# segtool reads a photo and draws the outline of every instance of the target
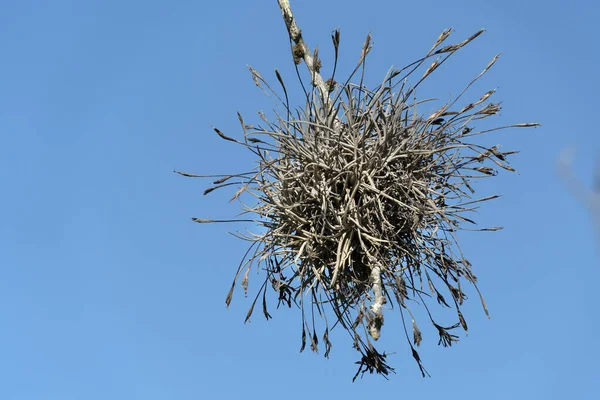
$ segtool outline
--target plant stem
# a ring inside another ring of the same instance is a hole
[[[311,75],[313,84],[321,93],[324,103],[329,97],[329,91],[321,75],[314,66],[318,60],[314,59],[310,50],[310,49],[303,39],[301,30],[297,24],[289,3],[289,0],[278,0],[290,39],[294,42],[294,44],[301,47],[303,55],[302,56]]]
[[[378,262],[376,260],[372,266],[371,274],[372,284],[372,288],[375,298],[373,303],[370,308],[375,316],[373,320],[369,324],[369,332],[374,340],[378,340],[380,336],[380,332],[384,321],[383,312],[383,305],[386,301],[385,297],[383,294],[381,278],[381,268]]]

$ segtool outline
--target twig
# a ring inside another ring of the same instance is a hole
[[[371,272],[372,286],[373,293],[375,297],[373,303],[370,308],[374,315],[374,317],[369,324],[369,333],[374,340],[378,340],[381,333],[381,328],[384,322],[383,310],[383,306],[386,302],[386,299],[383,293],[381,275],[381,267],[375,259]]]
[[[321,62],[317,59],[313,59],[310,49],[303,39],[301,30],[298,26],[295,18],[293,14],[288,0],[278,0],[279,5],[291,40],[295,46],[291,49],[295,60],[302,58],[305,62],[308,69],[313,79],[313,85],[319,89],[324,102],[326,102],[329,97],[329,91],[320,73],[316,67],[318,62]]]

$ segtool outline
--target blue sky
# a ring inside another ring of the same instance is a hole
[[[371,375],[351,385],[357,355],[340,333],[334,339],[330,361],[300,349],[299,312],[280,309],[268,323],[257,314],[247,326],[242,323],[249,304],[238,291],[228,311],[223,301],[246,245],[226,233],[236,227],[193,224],[189,217],[228,218],[238,210],[226,202],[232,193],[225,191],[202,196],[207,183],[174,175],[174,169],[198,173],[227,173],[247,170],[254,160],[246,153],[213,135],[211,123],[232,137],[241,134],[235,112],[240,111],[249,122],[259,120],[255,113],[273,106],[251,82],[246,63],[274,81],[273,68],[278,68],[290,84],[295,81],[286,32],[276,1],[51,1],[0,1],[0,138],[0,216],[0,398],[8,400],[124,399],[273,398],[337,397],[362,398],[371,394],[424,398],[446,395],[464,399],[592,398],[600,377],[599,314],[595,292],[600,277],[597,246],[590,216],[566,190],[554,171],[560,149],[575,144],[579,149],[573,170],[589,184],[600,145],[596,124],[599,88],[597,38],[598,5],[591,1],[416,1],[324,1],[296,0],[291,3],[309,46],[319,44],[326,68],[332,29],[342,28],[342,71],[355,63],[365,36],[372,29],[375,44],[368,66],[373,83],[392,65],[402,66],[425,53],[445,27],[456,29],[450,42],[458,42],[483,27],[488,31],[446,63],[424,91],[446,99],[477,74],[498,51],[503,53],[497,65],[471,93],[471,99],[496,86],[504,109],[496,124],[537,121],[543,128],[495,132],[487,140],[522,152],[512,160],[520,175],[506,173],[479,187],[482,194],[502,193],[502,198],[485,206],[478,218],[482,225],[505,225],[501,232],[463,235],[462,245],[477,274],[492,317],[488,321],[474,296],[466,311],[471,333],[452,349],[438,348],[435,333],[425,330],[421,355],[432,378],[422,379],[397,326],[385,326],[386,345],[397,374],[389,381]]]

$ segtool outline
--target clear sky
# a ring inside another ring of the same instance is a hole
[[[471,332],[452,348],[438,347],[435,333],[425,329],[421,355],[432,378],[422,379],[397,326],[384,326],[385,348],[397,373],[389,381],[370,375],[352,385],[356,356],[343,334],[336,335],[329,361],[308,351],[300,355],[300,323],[298,310],[279,309],[268,323],[258,313],[249,325],[242,324],[249,303],[238,290],[230,310],[225,309],[224,299],[246,244],[226,233],[236,227],[193,224],[190,217],[229,218],[238,208],[227,203],[231,191],[201,196],[208,182],[184,178],[173,173],[174,169],[198,173],[242,172],[253,166],[253,157],[213,134],[211,123],[230,136],[241,136],[236,110],[252,123],[259,109],[269,111],[272,105],[251,82],[246,63],[274,82],[273,68],[279,68],[291,87],[295,81],[286,31],[276,1],[55,0],[0,1],[0,217],[0,400],[189,399],[214,398],[235,399],[365,398],[374,394],[396,398],[527,399],[592,399],[600,379],[600,359],[598,299],[599,259],[590,216],[558,180],[554,167],[561,148],[578,145],[575,172],[590,185],[600,142],[597,125],[600,86],[597,29],[600,12],[594,1],[369,1],[291,1],[310,48],[319,43],[325,69],[330,68],[331,30],[341,27],[343,71],[356,61],[365,35],[372,29],[375,45],[369,63],[369,80],[377,81],[391,65],[403,66],[426,52],[445,27],[456,29],[448,43],[458,42],[483,27],[487,32],[444,64],[425,91],[446,100],[499,53],[501,59],[468,98],[476,98],[495,86],[504,111],[493,123],[540,122],[543,128],[495,132],[487,140],[522,152],[511,160],[521,175],[506,173],[478,187],[482,195],[500,193],[504,197],[485,206],[478,217],[483,226],[504,225],[505,231],[463,235],[462,245],[476,272],[493,318],[487,320],[473,293],[465,311]],[[251,288],[256,288],[260,278],[251,276]]]

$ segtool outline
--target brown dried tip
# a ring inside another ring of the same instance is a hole
[[[462,47],[469,43],[479,36],[484,32],[485,32],[485,29],[480,29],[479,31],[474,34],[470,37],[465,40],[461,43],[460,42],[460,47]]]
[[[293,46],[293,47],[292,51],[295,64],[300,64],[304,56],[304,50],[303,46],[299,43],[298,43]]]
[[[372,38],[371,33],[369,33],[366,38],[362,48],[361,57],[359,63],[362,63],[372,48]]]
[[[338,48],[340,43],[340,32],[339,28],[335,30],[334,30],[332,34],[332,39],[334,47],[336,50],[336,52]]]
[[[215,222],[215,221],[211,219],[197,218],[192,218],[193,221],[199,223],[210,223]]]
[[[448,28],[442,32],[437,39],[435,45],[432,47],[435,48],[447,39],[450,34],[452,30],[451,28]]]
[[[330,93],[331,92],[334,90],[335,86],[337,83],[336,81],[332,79],[328,79],[325,83]]]
[[[216,187],[209,187],[211,188],[207,188],[203,193],[203,195],[207,195],[208,194],[218,188]]]
[[[237,142],[236,140],[223,134],[220,130],[214,127],[212,127],[215,132],[222,138],[228,141]]]
[[[511,127],[538,127],[542,125],[539,123],[519,123],[517,124],[511,125]]]
[[[175,170],[174,171],[174,172],[180,175],[187,177],[201,177],[203,176],[199,175],[183,172]]]
[[[249,65],[247,66],[251,73],[252,77],[253,80],[256,85],[256,86],[261,87],[261,85],[260,81],[264,81],[264,80],[260,74],[254,69],[250,66]]]
[[[422,334],[417,325],[415,320],[413,318],[412,324],[413,322],[413,336],[414,344],[419,347],[422,341]]]
[[[315,63],[314,64],[314,68],[317,73],[319,73],[322,66],[322,63],[320,59],[316,59]]]
[[[439,60],[435,60],[427,69],[424,74],[422,78],[423,79],[432,73],[439,65]]]

